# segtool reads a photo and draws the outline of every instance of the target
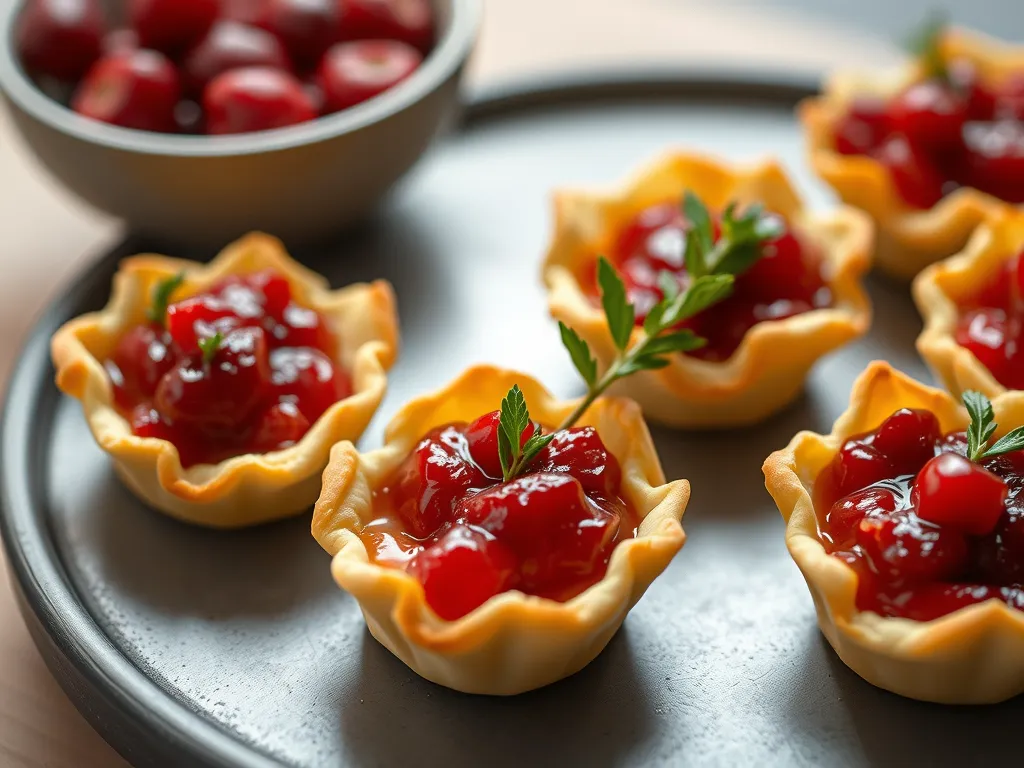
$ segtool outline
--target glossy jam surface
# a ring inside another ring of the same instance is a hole
[[[928,411],[902,409],[893,414],[876,431],[851,438],[815,481],[814,496],[820,535],[828,550],[853,568],[858,575],[857,607],[883,615],[927,621],[983,600],[998,599],[1015,608],[1024,608],[1024,451],[972,462],[966,458],[966,438],[963,433],[941,434],[937,419]]]
[[[1024,304],[1024,252],[1008,260],[1000,272],[974,296],[962,303],[955,335],[957,343],[971,351],[1001,384],[1011,389],[1024,389]]]
[[[747,331],[759,322],[783,319],[832,304],[832,295],[823,273],[824,263],[817,249],[791,227],[780,238],[763,244],[761,258],[749,269],[737,277],[732,295],[687,321],[684,325],[708,341],[707,345],[686,354],[712,361],[726,360],[735,352]],[[625,283],[629,300],[636,306],[636,323],[641,326],[650,310],[664,295],[658,281],[662,272],[669,272],[683,288],[689,280],[684,261],[686,235],[691,227],[678,204],[666,203],[642,210],[620,233],[609,257],[616,266]],[[595,300],[598,295],[596,274],[592,268],[585,278]]]
[[[528,468],[528,472],[503,484],[497,446],[498,412],[492,412],[470,424],[454,423],[429,432],[391,477],[374,494],[374,505],[380,516],[364,528],[360,535],[375,562],[407,570],[423,584],[428,604],[444,619],[458,619],[500,592],[514,590],[565,602],[603,578],[614,546],[635,535],[637,515],[620,496],[621,470],[591,426],[560,431]]]
[[[26,0],[15,25],[14,46],[26,71],[46,94],[88,118],[131,129],[168,133],[233,134],[281,128],[352,107],[373,98],[414,74],[434,46],[436,24],[431,0],[119,0]]]
[[[950,62],[948,78],[915,82],[887,101],[873,96],[856,99],[835,126],[834,147],[841,154],[871,156],[886,166],[901,197],[913,208],[928,209],[961,186],[972,187],[1011,203],[1024,203],[1024,71],[999,84],[982,81],[970,61]]]
[[[207,291],[169,305],[164,322],[136,326],[123,335],[105,366],[113,384],[116,405],[131,424],[135,435],[167,439],[178,448],[183,466],[217,462],[236,455],[280,450],[296,443],[328,407],[352,393],[348,375],[335,362],[339,347],[323,316],[293,300],[289,283],[280,275],[266,272],[228,278]],[[223,339],[211,357],[200,350],[200,342],[217,334]]]

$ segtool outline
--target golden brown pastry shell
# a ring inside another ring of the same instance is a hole
[[[749,167],[731,167],[702,156],[669,152],[639,173],[622,187],[608,191],[559,191],[555,193],[555,231],[543,263],[543,279],[547,287],[550,314],[576,330],[587,341],[603,366],[607,366],[616,352],[602,312],[580,280],[585,268],[601,254],[609,254],[617,233],[639,212],[653,205],[681,199],[685,190],[696,192],[712,210],[721,210],[732,200],[744,204],[759,202],[789,220],[820,249],[826,263],[827,281],[833,293],[833,305],[782,320],[758,323],[748,332],[736,352],[725,362],[713,362],[676,354],[667,368],[633,375],[617,384],[612,391],[636,399],[649,419],[679,428],[728,428],[756,424],[789,404],[799,395],[811,366],[821,357],[868,331],[872,308],[860,280],[869,267],[873,236],[871,221],[861,212],[844,207],[825,217],[807,211],[780,166],[772,161]]]
[[[772,454],[763,465],[767,486],[786,522],[786,545],[804,576],[815,604],[820,629],[843,661],[862,678],[879,687],[910,698],[950,704],[976,704],[1000,702],[1024,692],[1024,613],[993,599],[928,622],[883,617],[875,613],[858,610],[854,602],[858,579],[851,567],[827,553],[819,537],[812,495],[815,478],[837,453],[846,437],[872,430],[900,407],[929,409],[936,415],[944,432],[965,429],[968,419],[965,411],[949,394],[920,384],[882,362],[872,363],[854,384],[849,408],[836,422],[830,435],[800,432],[785,449]],[[996,397],[993,402],[1000,435],[1024,423],[1024,394],[1010,393]]]
[[[920,67],[915,63],[897,71],[868,73],[841,72],[828,77],[821,96],[809,99],[801,104],[798,111],[806,133],[810,162],[817,174],[831,186],[843,201],[868,213],[877,225],[877,242],[874,260],[881,271],[898,280],[909,281],[925,267],[962,250],[971,234],[992,207],[1006,204],[991,196],[969,187],[959,188],[930,209],[920,210],[906,204],[896,189],[886,168],[869,156],[843,156],[834,150],[834,129],[855,97],[863,95],[890,96],[921,77]],[[985,81],[1000,82],[1015,73],[1024,72],[1024,47],[1005,44],[988,37],[960,30],[950,30],[941,42],[946,58],[960,58],[972,61]]]
[[[151,254],[125,259],[115,277],[111,299],[103,310],[81,316],[65,324],[52,338],[51,348],[58,388],[82,402],[83,411],[97,444],[110,455],[117,473],[134,493],[154,508],[187,522],[218,528],[237,528],[295,515],[315,502],[331,446],[342,440],[358,439],[376,410],[386,390],[386,371],[393,364],[398,348],[398,329],[393,292],[386,282],[352,285],[332,292],[324,278],[290,259],[279,240],[262,234],[251,234],[227,247],[208,265]],[[143,322],[155,284],[182,271],[186,279],[173,296],[177,299],[200,292],[229,275],[273,269],[287,279],[297,300],[323,314],[340,344],[336,359],[352,378],[353,394],[329,408],[296,445],[273,453],[240,455],[219,463],[182,467],[176,447],[167,440],[137,437],[114,406],[112,385],[103,365],[125,331]]]
[[[441,391],[409,402],[388,426],[384,448],[360,454],[349,441],[335,446],[323,478],[323,489],[315,508],[311,532],[333,559],[331,569],[336,582],[358,600],[371,633],[415,672],[429,680],[463,692],[508,695],[544,686],[579,671],[600,653],[652,581],[665,569],[685,540],[680,521],[689,497],[689,484],[684,479],[666,483],[652,442],[637,405],[625,399],[601,398],[588,409],[578,424],[595,426],[609,450],[617,457],[623,470],[622,496],[633,505],[642,520],[636,537],[616,546],[603,580],[564,604],[510,590],[497,596],[457,621],[444,621],[427,605],[421,585],[405,571],[373,564],[357,532],[377,515],[373,494],[431,428],[455,421],[470,421],[498,407],[504,394],[517,382],[522,389],[534,421],[555,426],[570,413],[575,403],[558,401],[535,380],[525,375],[488,366],[470,368]]]

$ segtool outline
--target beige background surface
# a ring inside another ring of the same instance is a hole
[[[795,14],[764,9],[719,8],[720,3],[695,0],[485,0],[487,14],[482,36],[469,73],[468,86],[475,87],[522,77],[543,77],[545,73],[667,62],[707,67],[766,68],[817,74],[831,67],[876,65],[894,60],[896,53],[886,40]],[[118,225],[70,198],[40,170],[13,131],[7,115],[0,109],[0,257],[4,266],[0,283],[0,380],[4,380],[22,339],[34,317],[67,278],[121,235]],[[84,721],[51,678],[26,632],[5,576],[0,578],[0,767],[83,768],[126,765]]]

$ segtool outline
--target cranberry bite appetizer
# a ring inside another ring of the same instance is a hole
[[[666,482],[639,407],[630,400],[600,397],[615,380],[661,365],[665,354],[696,346],[700,341],[690,330],[670,330],[693,307],[705,307],[731,278],[705,276],[677,296],[660,302],[656,309],[666,322],[644,339],[628,342],[634,310],[613,270],[603,261],[604,308],[610,325],[623,337],[622,366],[601,376],[588,344],[564,324],[561,337],[588,390],[578,402],[558,402],[531,377],[485,366],[472,368],[442,391],[406,404],[388,427],[383,449],[361,454],[348,441],[333,448],[312,524],[313,535],[331,555],[334,579],[359,601],[371,633],[420,676],[464,692],[508,695],[547,685],[580,670],[601,652],[633,606],[685,542],[680,521],[690,495],[687,481]]]
[[[901,72],[868,74],[842,73],[830,78],[823,95],[801,104],[800,115],[807,132],[812,165],[845,201],[869,213],[879,226],[879,239],[876,260],[881,270],[898,279],[909,280],[929,264],[960,251],[992,205],[1024,203],[1024,49],[932,23],[921,34],[913,47],[917,58]]]
[[[766,485],[787,522],[786,542],[812,593],[821,629],[843,661],[867,681],[904,696],[943,703],[993,703],[1024,692],[1024,481],[1024,398],[1015,392],[990,400],[978,392],[964,392],[963,407],[948,394],[919,384],[883,363],[873,363],[855,384],[850,406],[827,436],[804,432],[765,462]]]
[[[860,212],[843,208],[824,218],[807,212],[781,169],[774,162],[737,170],[698,156],[669,153],[619,190],[609,193],[562,191],[555,194],[555,232],[542,267],[552,316],[575,329],[591,345],[604,371],[617,367],[620,346],[610,331],[597,299],[601,257],[606,257],[625,283],[625,292],[637,310],[630,319],[631,337],[638,339],[661,320],[651,308],[706,275],[729,279],[729,286],[713,303],[682,319],[674,329],[694,332],[704,342],[666,358],[664,366],[633,376],[614,390],[638,400],[648,418],[674,427],[719,428],[749,425],[765,419],[797,398],[809,370],[819,358],[867,331],[871,308],[859,280],[868,267],[872,238],[871,222]]]
[[[926,326],[917,341],[918,350],[945,387],[957,398],[966,390],[977,390],[990,397],[1012,390],[1024,389],[1024,211],[1004,208],[990,214],[978,228],[962,253],[926,268],[914,281],[913,294]]]
[[[153,507],[187,522],[222,528],[246,526],[296,514],[312,505],[319,491],[319,478],[334,442],[358,439],[379,405],[386,387],[386,372],[396,356],[398,333],[392,290],[384,281],[330,291],[325,279],[291,260],[275,238],[255,233],[229,246],[207,265],[155,255],[127,258],[115,277],[112,297],[104,310],[71,320],[55,334],[51,346],[59,389],[80,400],[92,433],[130,489]]]

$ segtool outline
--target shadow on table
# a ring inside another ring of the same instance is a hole
[[[620,765],[628,755],[635,764],[644,762],[642,755],[635,754],[649,738],[654,707],[648,681],[638,672],[628,638],[628,630],[622,627],[600,656],[578,674],[546,688],[513,697],[491,697],[462,694],[420,679],[365,631],[363,636],[362,659],[357,681],[338,702],[345,747],[356,764],[399,765],[412,763],[425,766],[479,766],[482,755],[487,755],[487,766],[576,765],[582,755],[588,755],[589,766]],[[391,723],[388,730],[395,738],[381,742],[381,722]]]

